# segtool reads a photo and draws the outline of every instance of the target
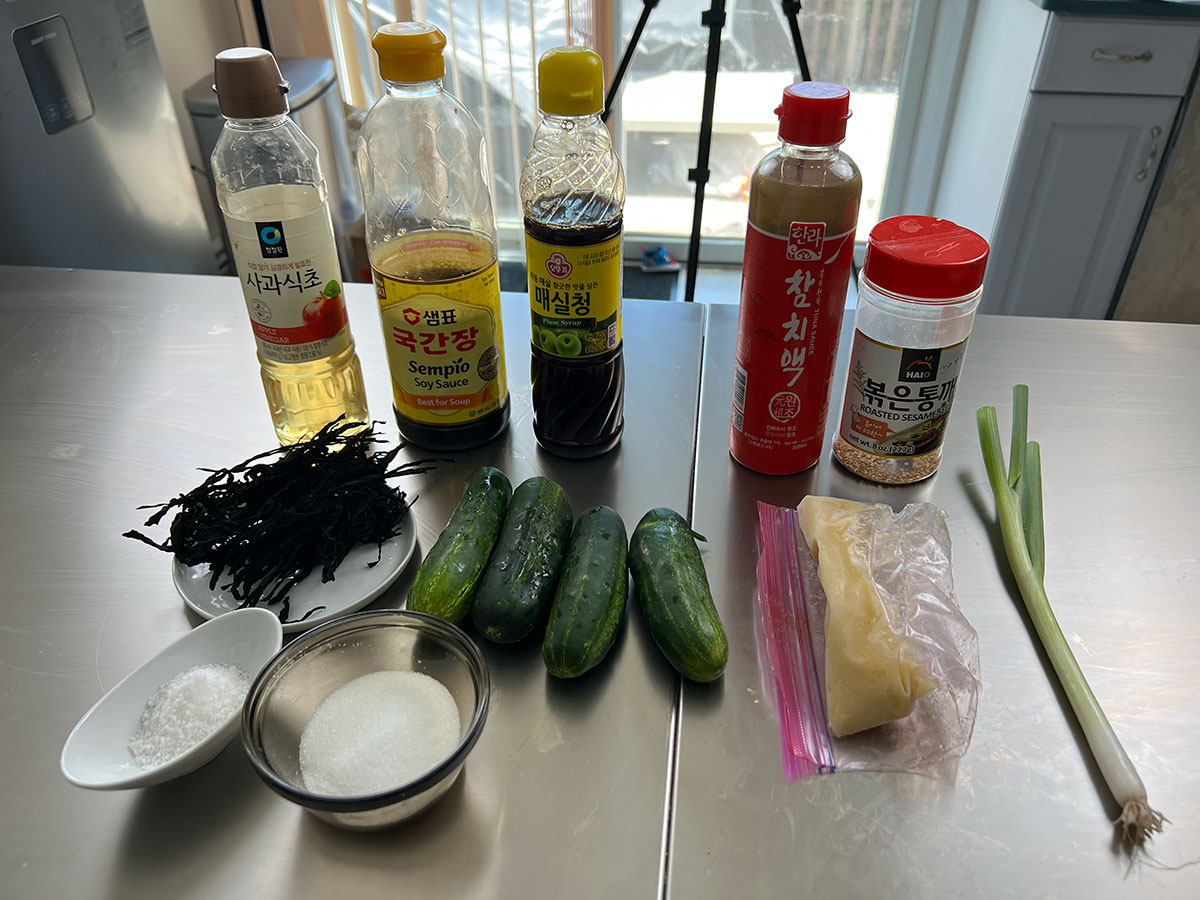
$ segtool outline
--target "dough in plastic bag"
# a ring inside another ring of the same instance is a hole
[[[894,632],[869,570],[868,544],[863,533],[865,518],[853,514],[870,508],[865,504],[829,497],[808,496],[799,504],[799,524],[813,556],[817,559],[819,579],[827,597],[825,620],[825,673],[826,707],[830,729],[838,736],[848,735],[910,715],[918,698],[937,687],[907,639]]]

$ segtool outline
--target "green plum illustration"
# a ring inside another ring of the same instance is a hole
[[[554,332],[549,329],[542,328],[538,335],[538,342],[543,350],[550,352],[557,352],[557,338]]]
[[[558,335],[557,342],[557,352],[561,355],[571,357],[579,356],[582,350],[582,345],[579,336],[575,333],[569,332]]]

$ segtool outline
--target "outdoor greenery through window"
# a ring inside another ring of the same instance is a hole
[[[520,247],[518,177],[537,119],[535,77],[537,57],[549,47],[565,43],[590,45],[603,56],[610,79],[643,7],[641,0],[416,0],[399,3],[361,0],[323,0],[345,99],[354,106],[369,107],[381,91],[369,38],[379,26],[406,14],[439,27],[447,35],[446,86],[463,101],[484,129],[498,222],[507,249]],[[659,0],[628,70],[613,128],[629,180],[624,229],[631,235],[678,238],[690,232],[694,190],[686,171],[695,165],[708,33],[700,24],[700,13],[709,4],[692,0]],[[703,236],[742,239],[745,231],[748,180],[755,164],[777,142],[775,110],[784,87],[800,77],[780,0],[729,0],[721,50]],[[863,236],[878,219],[906,44],[915,0],[809,0],[803,4],[800,25],[813,78],[845,83],[853,94],[845,148],[862,169],[864,190],[858,233]]]

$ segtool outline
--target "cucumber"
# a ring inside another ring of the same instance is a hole
[[[542,648],[543,657],[548,670],[557,677],[569,678],[581,675],[602,661],[612,646],[623,616],[627,596],[626,537],[624,523],[616,511],[606,506],[595,506],[584,512],[576,522],[552,605]]]
[[[461,624],[467,616],[497,539],[512,490],[508,478],[497,468],[485,466],[477,469],[468,477],[463,495],[437,540],[420,564],[408,596],[407,609],[431,614],[455,624]]]
[[[629,565],[649,631],[667,660],[685,677],[698,682],[712,681],[720,676],[728,660],[728,641],[713,601],[702,559],[692,531],[682,516],[669,508],[655,508],[646,513],[634,530],[629,551]]]
[[[475,596],[472,613],[476,627],[490,640],[500,643],[514,643],[524,638],[539,624],[552,598],[565,552],[570,538],[573,516],[570,501],[562,487],[555,482],[542,476],[535,476],[521,483],[514,492],[490,561]]]

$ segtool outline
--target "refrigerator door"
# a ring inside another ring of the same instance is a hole
[[[12,264],[193,273],[217,272],[213,248],[141,0],[8,0],[0,10],[0,62],[0,264]]]

